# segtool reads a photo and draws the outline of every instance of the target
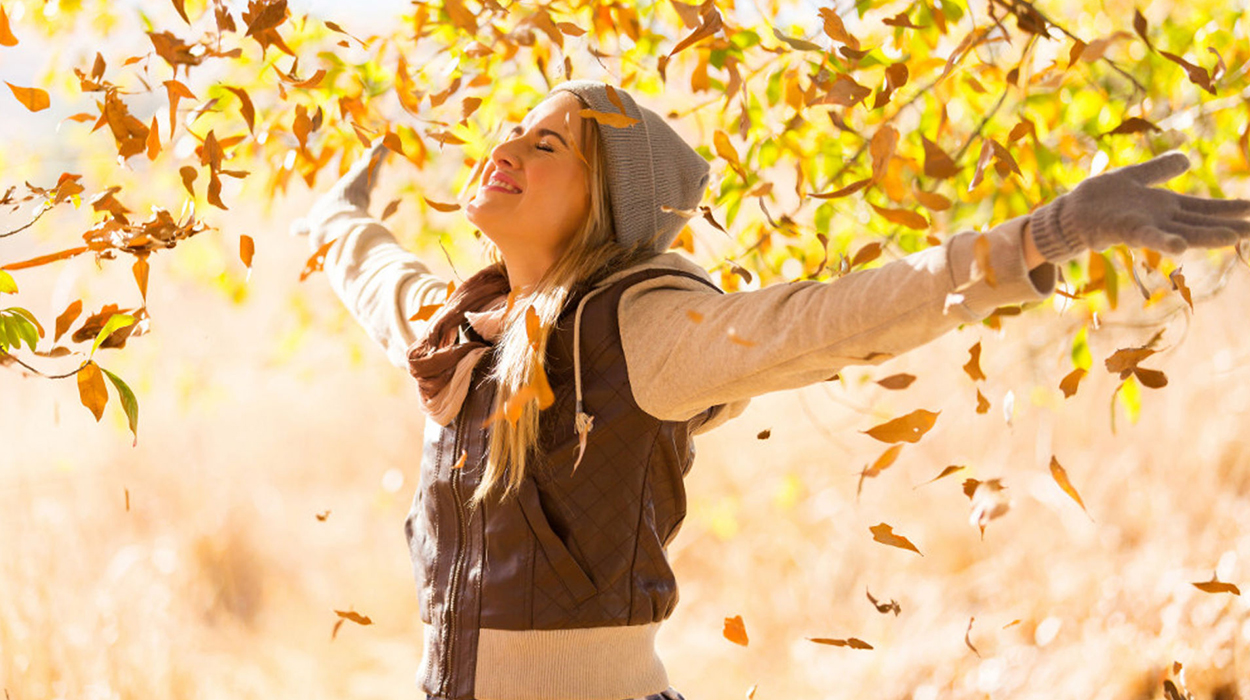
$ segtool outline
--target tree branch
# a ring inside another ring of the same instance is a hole
[[[0,365],[6,365],[10,362],[14,362],[34,374],[47,379],[64,379],[74,376],[84,369],[88,362],[85,362],[72,372],[56,375],[50,375],[45,373],[26,363],[16,356],[4,350],[0,350]]]

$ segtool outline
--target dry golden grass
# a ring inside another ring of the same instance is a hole
[[[1155,314],[1132,297],[1090,339],[1096,366],[1076,396],[1064,402],[1055,385],[1068,369],[1063,332],[1072,319],[1049,311],[1009,321],[1004,335],[971,327],[880,367],[847,370],[843,382],[759,398],[745,416],[703,438],[689,485],[691,512],[672,552],[683,601],[660,638],[673,683],[690,698],[741,698],[758,683],[756,698],[1159,698],[1171,664],[1178,660],[1197,698],[1250,698],[1250,613],[1241,597],[1205,594],[1189,584],[1212,577],[1250,585],[1250,451],[1242,432],[1250,422],[1250,339],[1243,322],[1250,275],[1239,267],[1219,296],[1201,301],[1182,345],[1146,363],[1168,373],[1170,386],[1143,394],[1140,421],[1131,425],[1121,410],[1112,435],[1108,407],[1115,381],[1099,365],[1115,348],[1143,342],[1153,330],[1130,325]],[[189,243],[182,263],[155,261],[151,277],[153,332],[104,364],[132,382],[141,402],[140,444],[132,449],[115,405],[97,427],[67,382],[54,384],[0,371],[0,426],[0,684],[12,700],[136,698],[389,698],[414,696],[421,635],[402,526],[417,471],[422,418],[406,374],[390,367],[342,312],[320,278],[296,285],[304,248],[279,233],[258,232],[256,267],[244,304],[236,306],[194,281],[230,269],[225,287],[238,288],[237,265],[210,239]],[[934,430],[856,496],[857,475],[885,446],[858,432],[917,407],[943,411]],[[979,538],[959,484],[964,477],[1003,478],[1014,505]],[[959,368],[979,338],[991,412],[976,415],[974,385]],[[885,521],[918,545],[924,557],[872,542],[868,527]],[[1063,463],[1089,509],[1090,518],[1053,483],[1047,468],[1052,453]],[[721,637],[722,619],[742,614],[751,642],[745,649]],[[921,378],[905,392],[885,391],[871,381],[904,370]],[[872,643],[871,652],[817,645],[805,638],[853,636]],[[371,627],[346,623],[333,641],[334,609],[370,615]],[[55,279],[25,283],[22,293],[50,300]],[[899,616],[878,614],[865,592],[901,604]],[[124,270],[98,281],[71,282],[89,290],[126,283]],[[969,467],[956,476],[913,489],[955,462]],[[1196,259],[1187,270],[1196,292],[1206,284]],[[1007,391],[1016,397],[1012,425],[1001,414]]]

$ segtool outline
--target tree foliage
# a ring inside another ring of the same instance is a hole
[[[377,138],[412,164],[410,183],[382,216],[404,204],[402,230],[417,231],[413,246],[465,257],[475,249],[468,225],[453,213],[492,142],[556,83],[569,78],[605,79],[667,115],[713,165],[713,187],[675,243],[706,261],[728,292],[797,279],[826,280],[937,244],[955,230],[1020,216],[1090,174],[1181,146],[1200,164],[1178,187],[1221,197],[1250,173],[1247,25],[1234,6],[1201,1],[1178,19],[1112,1],[1096,12],[1073,4],[945,0],[827,4],[704,2],[596,2],[504,3],[493,0],[415,1],[385,33],[363,35],[344,6],[336,16],[312,17],[291,10],[286,0],[180,0],[136,6],[93,0],[5,3],[0,15],[0,53],[31,43],[52,47],[34,85],[10,85],[4,109],[74,113],[41,128],[62,130],[82,166],[35,182],[0,182],[0,201],[18,224],[0,230],[1,246],[34,229],[49,210],[71,210],[76,229],[60,228],[40,240],[47,252],[20,258],[0,247],[0,293],[17,294],[22,280],[79,255],[132,267],[139,301],[78,300],[54,318],[40,319],[19,305],[0,310],[0,363],[63,378],[36,365],[73,360],[83,403],[99,417],[107,397],[95,350],[120,347],[146,329],[147,275],[179,242],[206,233],[228,239],[247,268],[265,241],[217,225],[224,211],[249,196],[271,202],[326,186]],[[1073,394],[1092,363],[1083,345],[1089,321],[1123,301],[1118,291],[1131,282],[1148,304],[1193,310],[1190,292],[1175,262],[1155,252],[1117,248],[1065,267],[1062,294],[1074,300],[1073,373],[1063,380],[1064,396]],[[1167,383],[1162,372],[1136,367],[1159,343],[1158,335],[1136,355],[1106,362],[1123,380],[1119,400]],[[133,431],[138,427],[135,395],[108,371]],[[1005,308],[985,321],[994,328],[1019,311]],[[1212,253],[1216,265],[1234,264],[1232,251]],[[76,325],[83,308],[99,308]],[[978,412],[990,406],[978,390]],[[303,276],[320,267],[314,255]]]

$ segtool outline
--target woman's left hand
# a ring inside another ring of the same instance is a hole
[[[1188,170],[1190,163],[1184,154],[1174,151],[1143,163],[1118,169],[1085,180],[1071,192],[1034,211],[1029,220],[1030,234],[1039,252],[1046,260],[1057,262],[1077,256],[1085,249],[1099,250],[1122,243],[1178,254],[1191,247],[1220,247],[1234,244],[1250,235],[1250,201],[1241,199],[1215,199],[1185,195],[1150,186],[1173,178]]]

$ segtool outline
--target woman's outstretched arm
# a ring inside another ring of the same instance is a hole
[[[751,292],[719,296],[697,282],[668,277],[638,284],[622,297],[620,309],[622,339],[635,398],[643,409],[660,418],[681,420],[717,404],[732,404],[763,393],[801,386],[826,379],[846,365],[877,363],[919,346],[964,323],[979,321],[1000,306],[1042,300],[1053,292],[1056,274],[1053,263],[1121,242],[1179,253],[1190,247],[1226,246],[1250,235],[1250,201],[1200,199],[1149,186],[1183,173],[1189,162],[1182,154],[1172,154],[1085,180],[1078,188],[1030,214],[1005,222],[986,233],[995,285],[975,266],[978,232],[959,232],[943,244],[871,270],[860,271],[827,283],[803,282],[777,285]],[[668,255],[669,264],[680,268],[679,256]]]
[[[401,246],[383,222],[368,215],[370,193],[385,152],[384,146],[375,145],[326,193],[317,200],[307,217],[293,225],[293,233],[307,234],[311,250],[318,250],[329,241],[334,241],[326,253],[324,270],[332,288],[372,339],[380,344],[393,365],[407,368],[407,348],[415,341],[423,322],[408,320],[423,306],[443,303],[446,296],[446,282],[435,275],[410,252]]]

